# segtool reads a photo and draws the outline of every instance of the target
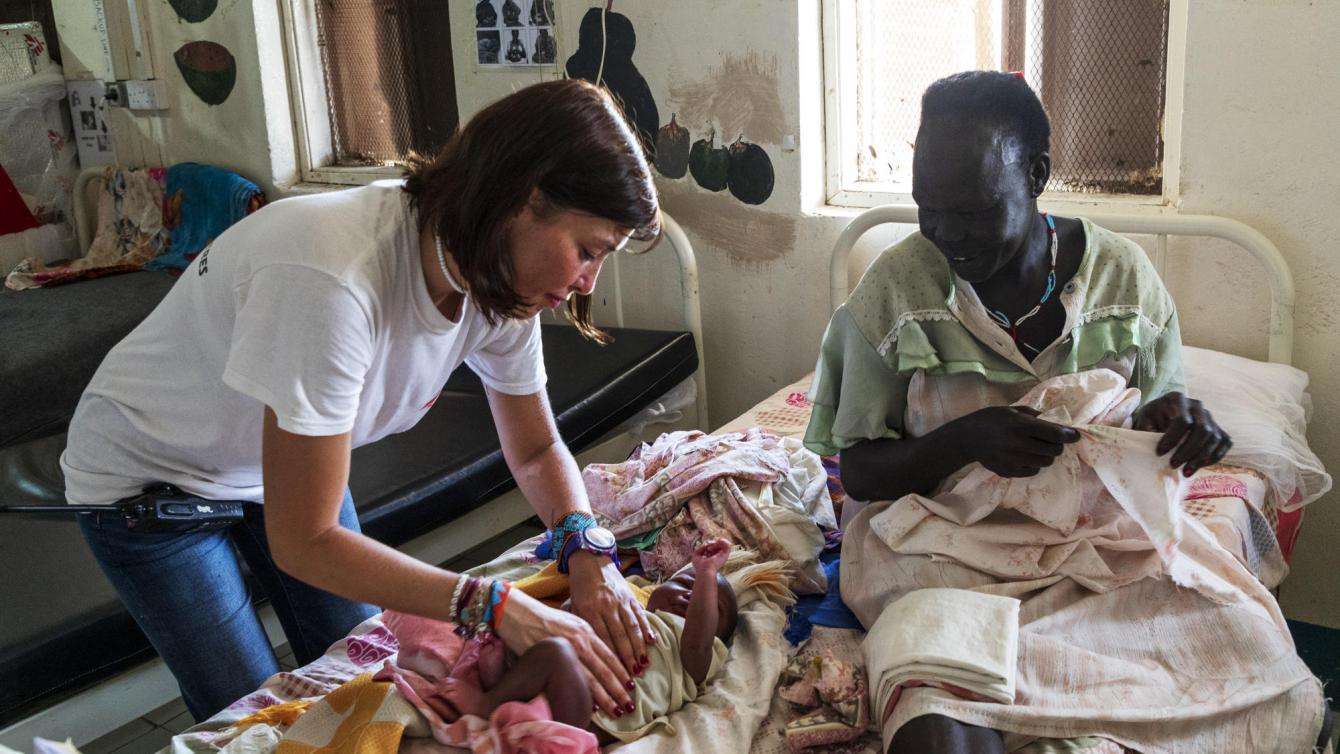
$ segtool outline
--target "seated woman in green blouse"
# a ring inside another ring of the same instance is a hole
[[[1200,404],[1182,394],[1181,344],[1176,308],[1151,264],[1137,244],[1079,218],[1054,217],[1038,211],[1037,200],[1050,176],[1049,123],[1039,100],[1023,80],[1011,74],[975,70],[938,81],[926,91],[913,164],[913,197],[918,206],[920,230],[875,261],[847,302],[835,314],[825,335],[814,388],[814,408],[806,444],[820,454],[841,454],[842,479],[849,494],[858,499],[894,499],[913,492],[928,492],[953,472],[974,461],[1003,476],[1030,476],[1049,464],[1077,434],[1008,406],[1040,381],[1056,375],[1106,367],[1124,375],[1144,396],[1136,428],[1167,433],[1159,450],[1187,475],[1222,458],[1232,443]]]
[[[1019,76],[978,70],[937,81],[925,92],[913,166],[913,197],[919,208],[919,230],[875,260],[825,332],[811,396],[814,406],[805,445],[823,455],[841,454],[841,475],[848,494],[858,500],[894,501],[910,493],[928,494],[974,461],[1002,477],[1030,477],[1051,464],[1079,434],[1011,404],[1048,377],[1102,368],[1113,370],[1142,392],[1142,405],[1134,417],[1135,428],[1163,434],[1157,450],[1187,477],[1224,457],[1232,442],[1201,405],[1183,394],[1180,333],[1174,302],[1139,246],[1083,219],[1040,214],[1036,203],[1050,176],[1049,124],[1039,99]],[[844,550],[843,593],[869,627],[878,610],[862,615],[851,593],[877,606],[919,586],[981,586],[945,560],[916,555],[861,572],[854,534],[849,529]],[[936,714],[922,714],[886,736],[891,752],[1005,751],[1001,732]]]

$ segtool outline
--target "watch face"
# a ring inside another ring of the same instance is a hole
[[[600,527],[592,527],[584,530],[584,536],[587,542],[598,548],[605,549],[615,548],[616,544],[616,540],[613,534],[607,529]]]

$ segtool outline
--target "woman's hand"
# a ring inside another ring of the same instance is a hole
[[[649,663],[646,646],[657,642],[657,638],[647,621],[644,613],[624,578],[609,558],[583,551],[571,554],[569,561],[570,589],[573,612],[588,622],[595,632],[617,655],[628,673],[639,676]]]
[[[634,708],[630,691],[635,687],[625,668],[603,639],[597,635],[589,623],[576,615],[551,608],[517,589],[512,589],[497,630],[507,647],[518,655],[541,640],[552,637],[561,637],[568,640],[583,665],[595,704],[614,718]]]
[[[954,422],[951,436],[958,451],[970,461],[975,461],[1001,477],[1030,477],[1052,464],[1062,453],[1066,444],[1075,442],[1081,437],[1075,429],[1039,419],[1037,411],[1031,408],[1015,406],[1000,406],[981,409]]]
[[[1220,462],[1232,446],[1231,438],[1213,419],[1209,411],[1205,409],[1200,401],[1191,399],[1181,392],[1171,392],[1151,401],[1138,411],[1133,420],[1133,428],[1137,430],[1164,433],[1155,450],[1160,456],[1173,452],[1169,464],[1174,468],[1181,467],[1184,476],[1189,477],[1202,468]]]

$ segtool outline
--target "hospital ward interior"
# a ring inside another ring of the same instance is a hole
[[[1340,512],[1332,476],[1340,458],[1340,0],[0,0],[0,754],[689,754],[1336,754],[1340,745]]]

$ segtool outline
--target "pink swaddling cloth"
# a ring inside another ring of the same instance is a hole
[[[388,611],[382,619],[399,643],[400,652],[386,661],[374,680],[393,682],[400,693],[422,714],[433,738],[443,744],[471,749],[474,754],[511,754],[515,753],[554,754],[574,752],[594,754],[598,749],[594,734],[553,720],[548,701],[541,695],[528,702],[506,702],[490,713],[485,694],[501,677],[507,667],[506,651],[498,636],[483,633],[466,640],[455,632],[456,624]]]

